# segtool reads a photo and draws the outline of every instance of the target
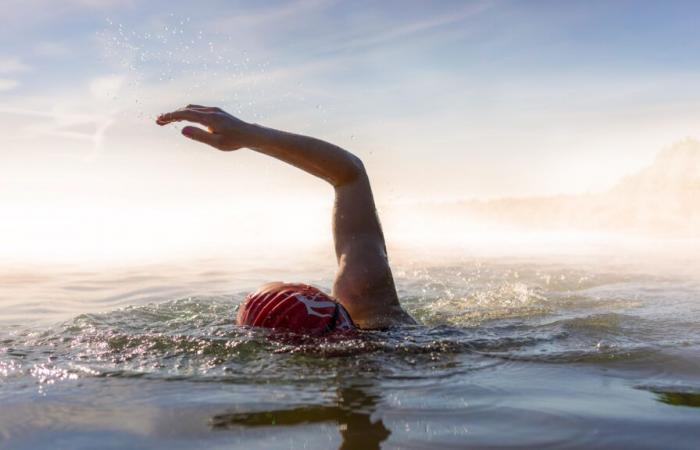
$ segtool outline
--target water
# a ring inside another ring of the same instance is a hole
[[[242,268],[242,264],[207,261],[189,265],[116,268],[111,269],[6,267],[0,275],[0,448],[16,449],[53,448],[262,448],[698,448],[700,429],[700,277],[696,259],[640,257],[520,257],[401,258],[393,267],[403,304],[423,325],[387,332],[365,332],[353,340],[271,340],[265,331],[234,327],[235,307],[256,285],[269,280],[308,281],[328,290],[333,268],[323,260],[291,266],[279,263]]]

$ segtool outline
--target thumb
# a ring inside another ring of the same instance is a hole
[[[182,129],[182,134],[187,137],[194,140],[216,147],[218,147],[220,136],[198,127],[187,126]]]

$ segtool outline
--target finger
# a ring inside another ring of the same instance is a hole
[[[198,127],[188,126],[182,129],[182,134],[189,138],[212,146],[217,147],[220,142],[220,135],[212,133]]]
[[[212,111],[220,111],[220,109],[216,107],[207,106],[203,105],[192,104],[188,104],[185,109],[191,109],[211,112]]]
[[[198,123],[204,123],[201,121],[206,121],[206,112],[192,109],[183,108],[178,110],[166,113],[159,115],[157,119],[157,123],[161,125],[177,121],[184,121],[182,120],[190,121]]]
[[[182,109],[175,111],[162,114],[156,120],[157,124],[162,125],[177,121],[188,121],[197,123],[208,126],[212,126],[215,118],[208,112],[190,109]]]
[[[186,108],[188,109],[192,109],[204,111],[209,112],[222,112],[221,108],[208,106],[193,104],[188,104]]]

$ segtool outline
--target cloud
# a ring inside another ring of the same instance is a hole
[[[99,77],[92,80],[89,84],[89,90],[93,97],[98,100],[107,100],[117,96],[123,85],[125,80],[123,76],[119,75],[108,75],[110,76]]]
[[[0,74],[5,74],[21,72],[28,70],[30,67],[23,63],[19,59],[15,58],[9,58],[7,59],[0,59]]]
[[[56,58],[63,57],[68,55],[72,52],[67,45],[55,42],[47,41],[38,43],[34,48],[35,55],[51,58]]]
[[[121,102],[113,103],[124,82],[124,77],[120,75],[109,75],[93,79],[77,93],[66,94],[62,97],[45,97],[23,98],[20,103],[0,105],[0,115],[16,120],[17,126],[10,128],[9,139],[33,140],[44,137],[83,141],[91,144],[89,153],[83,155],[87,160],[99,156],[102,149],[106,132],[116,121],[115,117],[124,106]],[[28,117],[35,120],[26,120]]]
[[[458,23],[480,13],[489,8],[493,4],[484,2],[480,2],[470,4],[466,7],[456,12],[431,17],[424,20],[406,23],[388,30],[379,32],[374,34],[363,34],[357,37],[347,36],[343,37],[342,43],[331,50],[332,51],[352,50],[370,46],[379,45],[412,35],[448,25]]]
[[[14,89],[19,85],[19,81],[11,79],[0,78],[0,92],[13,90]]]
[[[0,107],[0,113],[8,116],[25,117],[38,119],[30,122],[18,132],[26,137],[49,136],[91,141],[94,143],[96,152],[102,144],[105,131],[114,123],[114,119],[109,115],[70,112],[64,109],[33,109],[8,107]]]
[[[311,10],[329,5],[333,1],[327,0],[297,0],[285,4],[281,6],[270,7],[262,10],[249,13],[242,13],[238,12],[234,15],[217,20],[214,26],[217,30],[224,30],[228,31],[242,27],[253,27],[265,25],[302,14],[306,14]]]
[[[77,5],[98,8],[110,8],[116,6],[122,7],[127,6],[131,7],[136,3],[132,0],[73,0]]]

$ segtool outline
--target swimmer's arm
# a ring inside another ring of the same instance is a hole
[[[182,129],[182,134],[190,138],[210,145],[222,151],[231,151],[246,147],[281,160],[327,181],[337,187],[357,179],[363,172],[362,163],[357,157],[342,148],[321,140],[310,137],[299,135],[245,122],[217,108],[194,105],[189,105],[182,109],[160,115],[156,121],[160,126],[177,121],[189,121],[205,125],[207,130],[197,127],[187,126]]]
[[[338,267],[333,289],[333,295],[340,300],[349,311],[352,318],[362,328],[383,328],[403,324],[415,324],[414,320],[404,311],[400,305],[388,259],[384,237],[376,209],[368,176],[363,168],[361,173],[354,181],[335,187],[335,202],[333,216],[333,230]]]
[[[333,216],[333,230],[336,254],[339,266],[332,293],[346,308],[355,322],[362,328],[383,328],[398,324],[415,322],[400,306],[387,256],[384,237],[378,217],[368,176],[360,159],[346,150],[322,140],[246,123],[218,109],[191,105],[184,109],[163,115],[158,118],[158,123],[162,125],[174,121],[184,120],[196,122],[207,126],[208,130],[192,127],[184,127],[183,132],[186,136],[225,151],[235,150],[246,147],[281,160],[329,182],[335,189],[335,202]]]
[[[333,287],[333,294],[346,308],[355,322],[362,328],[385,328],[395,325],[415,322],[400,306],[386,251],[385,240],[377,213],[369,179],[363,164],[359,158],[338,146],[313,138],[265,128],[264,135],[255,150],[286,162],[328,181],[335,188],[335,200],[333,214],[333,232],[338,268]]]

